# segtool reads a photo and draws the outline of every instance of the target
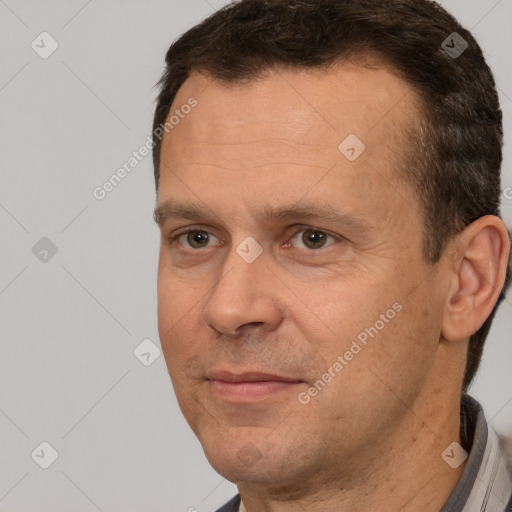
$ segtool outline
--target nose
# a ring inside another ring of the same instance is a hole
[[[203,319],[208,327],[227,337],[237,337],[251,327],[272,331],[278,327],[283,320],[282,306],[279,301],[282,283],[268,267],[264,251],[255,261],[247,262],[237,253],[234,247],[224,263],[222,275],[218,279],[205,302],[203,310]]]

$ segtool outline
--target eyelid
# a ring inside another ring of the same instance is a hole
[[[317,226],[311,225],[304,225],[300,224],[298,225],[294,225],[289,228],[289,229],[293,229],[293,231],[294,235],[295,235],[300,232],[306,230],[318,231],[326,234],[335,238],[341,239],[344,238],[340,235],[331,231]]]
[[[203,225],[194,225],[190,226],[186,226],[175,231],[170,235],[169,234],[169,238],[176,238],[176,237],[189,232],[194,231],[203,231],[208,233],[209,234],[214,234],[209,230],[213,228],[211,228]]]

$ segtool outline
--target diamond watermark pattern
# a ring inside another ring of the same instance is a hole
[[[236,249],[237,254],[248,263],[254,262],[263,252],[263,248],[255,239],[251,237],[246,237],[243,241]]]
[[[43,441],[35,448],[31,454],[31,458],[43,469],[47,469],[56,461],[58,457],[58,453],[49,442]]]
[[[262,457],[261,453],[255,445],[251,443],[247,443],[238,451],[237,456],[246,467],[251,467],[255,465]]]
[[[47,59],[56,51],[59,46],[58,42],[57,42],[48,32],[44,31],[34,39],[31,44],[32,49],[43,59]]]
[[[341,153],[351,162],[355,161],[365,151],[366,147],[364,143],[354,134],[350,134],[341,142],[338,148]]]
[[[57,246],[49,239],[46,237],[42,237],[32,248],[32,253],[43,263],[47,263],[54,257],[58,250]]]
[[[159,348],[152,340],[148,338],[143,340],[133,351],[135,357],[145,366],[150,366],[160,356],[161,352]]]
[[[466,451],[461,445],[456,442],[453,442],[443,451],[442,456],[443,460],[450,466],[455,469],[459,467],[468,457],[468,453]]]
[[[456,59],[468,48],[468,44],[465,39],[456,32],[452,32],[443,42],[441,46],[445,51],[452,59]]]

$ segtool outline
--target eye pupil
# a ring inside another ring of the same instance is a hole
[[[188,243],[193,247],[201,247],[203,246],[205,241],[208,242],[208,235],[206,232],[202,231],[194,231],[188,233],[187,238]],[[199,245],[194,245],[197,243]]]
[[[305,245],[309,247],[316,248],[323,246],[327,237],[322,232],[315,230],[305,230],[302,238]],[[311,243],[313,245],[310,245],[310,241]]]

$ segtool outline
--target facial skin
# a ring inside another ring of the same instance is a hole
[[[468,336],[477,330],[491,310],[503,281],[508,238],[500,219],[488,217],[468,229],[449,249],[456,257],[443,257],[439,265],[429,265],[422,259],[422,212],[414,191],[396,178],[393,159],[400,153],[415,104],[412,88],[385,69],[374,70],[353,64],[340,64],[326,71],[277,71],[244,85],[227,85],[194,73],[179,90],[171,111],[195,97],[198,106],[163,139],[157,209],[162,235],[158,281],[159,336],[180,407],[215,470],[237,484],[247,511],[440,510],[465,467],[452,469],[440,457],[445,448],[459,437],[459,400]],[[238,396],[211,374],[219,370],[233,374],[266,373],[294,380],[269,394],[267,385],[237,386]],[[354,220],[325,220],[301,214],[293,218],[264,218],[262,209],[327,207]],[[354,162],[348,160],[337,147],[350,134],[356,134],[367,148]],[[377,332],[349,361],[344,356],[358,335],[381,320]],[[173,218],[169,204],[192,203],[205,211],[199,218]],[[335,376],[305,405],[298,400],[330,369]],[[236,250],[255,251],[243,241],[253,238],[263,251],[252,263],[245,260]],[[332,371],[339,356],[345,358],[342,370]],[[385,313],[394,306],[399,310],[391,320]]]

